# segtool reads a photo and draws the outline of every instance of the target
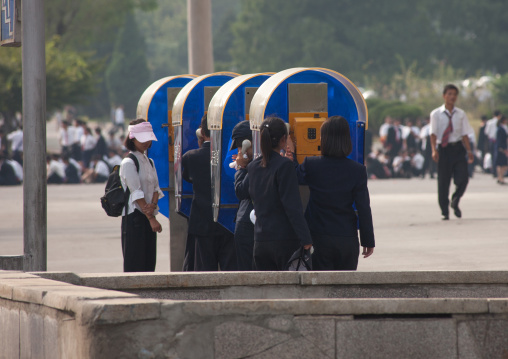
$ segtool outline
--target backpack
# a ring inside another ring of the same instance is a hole
[[[120,166],[116,164],[110,174],[105,189],[105,194],[100,200],[103,208],[108,216],[114,217],[118,217],[122,215],[123,208],[126,207],[126,212],[128,212],[128,199],[130,195],[130,191],[128,187],[125,192],[119,174]],[[138,160],[134,154],[130,153],[127,158],[132,159],[136,167],[137,172],[139,173],[139,164]],[[150,159],[150,164],[154,167],[152,160]]]

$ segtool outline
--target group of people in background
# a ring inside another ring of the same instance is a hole
[[[372,134],[367,129],[365,145],[366,164],[369,178],[374,179],[426,177],[435,178],[437,171],[436,162],[432,160],[430,118],[412,120],[407,118],[405,121],[387,116],[379,130],[379,138],[381,147],[374,148],[372,141]],[[468,175],[472,179],[476,167],[481,168],[482,172],[493,174],[499,184],[504,184],[504,178],[507,172],[506,151],[506,135],[508,129],[506,117],[496,110],[492,119],[485,116],[481,117],[482,122],[477,139],[472,132],[468,136],[474,156],[473,163],[468,164]]]
[[[125,134],[123,106],[118,106],[113,113],[112,126],[105,138],[101,125],[92,129],[87,122],[79,118],[75,118],[76,113],[74,108],[69,106],[65,111],[65,120],[60,112],[55,115],[57,126],[59,144],[61,149],[59,153],[47,153],[47,184],[56,184],[101,183],[106,182],[113,167],[119,165],[129,150],[124,146]],[[0,126],[0,185],[20,185],[23,180],[23,129],[21,120],[14,124],[15,130],[7,134]],[[121,135],[117,133],[121,130]]]

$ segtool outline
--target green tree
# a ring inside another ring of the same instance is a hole
[[[46,95],[47,101],[46,106],[48,113],[70,103],[75,104],[82,103],[90,95],[94,93],[97,82],[96,74],[102,64],[92,59],[90,54],[68,50],[59,49],[59,38],[55,37],[46,43]],[[22,82],[21,49],[17,48],[1,48],[0,53],[0,111],[6,119],[10,119],[16,111],[22,111]]]
[[[111,61],[106,71],[106,79],[110,100],[117,105],[121,104],[125,106],[125,112],[127,117],[134,117],[138,101],[141,95],[150,83],[150,75],[147,64],[144,39],[139,30],[133,13],[128,13],[125,19],[124,25],[118,35]]]

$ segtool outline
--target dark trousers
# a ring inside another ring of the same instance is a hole
[[[238,268],[239,271],[253,271],[253,262],[254,240],[254,225],[250,222],[236,222],[234,237],[235,241],[236,255],[237,256]]]
[[[87,150],[83,151],[82,155],[83,165],[85,168],[89,168],[90,162],[94,151],[93,149],[91,150]]]
[[[156,261],[156,232],[152,231],[149,221],[146,216],[136,209],[133,213],[122,217],[122,248],[124,260],[124,272],[151,272],[155,271]]]
[[[195,263],[195,238],[192,234],[187,234],[187,237],[185,251],[184,257],[183,268],[182,270],[186,272],[189,271],[194,271]]]
[[[350,237],[332,236],[312,233],[314,252],[312,256],[313,270],[320,271],[353,271],[357,269],[360,252],[360,247],[358,237]]]
[[[468,166],[465,149],[461,142],[449,144],[447,147],[443,147],[439,146],[438,177],[438,199],[442,214],[447,216],[449,213],[449,194],[451,179],[453,178],[456,189],[452,196],[452,204],[457,206],[465,191],[469,182],[468,170]]]
[[[73,159],[77,161],[81,161],[82,159],[82,150],[81,146],[79,142],[78,142],[71,145],[71,152],[70,154]]]
[[[13,152],[13,154],[12,159],[16,161],[21,165],[23,165],[23,152],[17,150]]]
[[[422,177],[424,177],[426,172],[428,171],[430,178],[434,178],[434,175],[436,171],[436,163],[433,161],[432,156],[432,152],[430,148],[430,144],[427,144],[428,148],[425,150],[424,155],[424,163],[422,171]]]
[[[287,270],[287,265],[289,260],[293,254],[300,246],[299,242],[294,240],[277,240],[275,241],[255,241],[254,246],[254,268],[258,271],[283,271]]]
[[[195,242],[195,256],[194,271],[218,271],[220,267],[221,271],[237,271],[237,262],[235,253],[234,240],[233,234],[224,230],[212,236],[194,236]]]
[[[493,177],[497,177],[497,168],[496,164],[498,151],[497,148],[496,141],[490,141],[490,151],[492,158],[492,171]]]
[[[47,184],[62,184],[64,181],[64,179],[57,174],[56,173],[52,173],[47,179]]]

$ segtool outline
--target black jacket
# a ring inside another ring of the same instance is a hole
[[[249,186],[248,173],[247,169],[239,169],[235,174],[235,183],[234,181],[235,188],[235,192],[236,196],[240,202],[236,218],[236,222],[250,222],[250,213],[254,208],[251,199],[249,195]]]
[[[17,185],[20,183],[19,182],[16,176],[14,169],[7,161],[3,161],[0,168],[0,185],[3,186]]]
[[[506,150],[507,148],[507,133],[503,127],[499,126],[497,127],[496,144],[498,149]]]
[[[310,232],[304,217],[299,191],[298,182],[293,163],[288,159],[275,152],[274,151],[266,168],[261,166],[261,158],[256,159],[248,165],[249,194],[253,203],[257,220],[255,224],[255,241],[292,240],[298,241],[303,245],[312,243]]]
[[[193,185],[193,195],[189,220],[188,231],[189,234],[201,236],[212,236],[216,234],[224,233],[225,229],[213,221],[211,182],[210,143],[206,141],[201,148],[188,151],[182,156],[182,165],[183,171],[182,176],[185,180]]]
[[[358,212],[361,245],[365,247],[374,247],[375,243],[369,194],[367,186],[367,175],[365,166],[346,158],[341,159],[325,156],[318,156],[314,157],[307,157],[302,164],[297,167],[298,180],[300,184],[310,186],[310,198],[305,214],[311,233],[342,237],[357,236],[358,222],[353,206],[354,203]]]

